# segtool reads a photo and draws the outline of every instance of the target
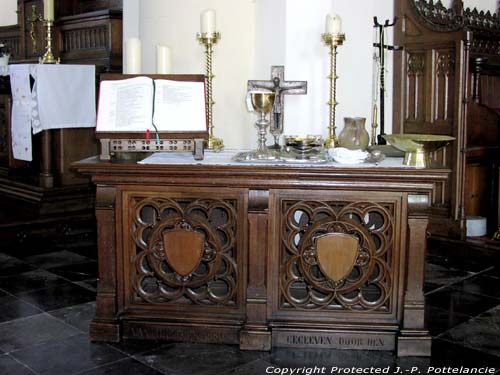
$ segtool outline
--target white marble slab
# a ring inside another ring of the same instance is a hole
[[[204,160],[198,161],[194,159],[192,153],[171,153],[167,152],[161,153],[156,153],[138,162],[140,164],[173,165],[222,165],[227,166],[234,165],[243,166],[241,165],[256,166],[267,166],[271,165],[282,166],[299,166],[311,168],[322,168],[326,166],[341,168],[415,168],[403,165],[403,158],[387,158],[381,162],[377,163],[370,163],[366,162],[357,164],[342,164],[332,161],[326,163],[288,162],[281,161],[275,162],[238,162],[231,159],[242,150],[226,150],[216,153],[207,149]]]

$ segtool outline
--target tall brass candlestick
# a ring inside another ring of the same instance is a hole
[[[222,150],[224,146],[223,144],[223,140],[214,136],[213,113],[213,105],[216,103],[213,101],[212,80],[215,77],[212,72],[212,61],[213,47],[221,37],[219,32],[213,32],[207,33],[197,33],[197,38],[200,44],[205,46],[206,64],[206,100],[209,135],[207,148],[217,152]]]
[[[336,81],[338,77],[336,74],[336,63],[337,47],[343,44],[346,35],[340,33],[336,34],[328,33],[321,34],[322,39],[327,46],[330,47],[330,73],[329,77],[330,85],[330,101],[327,103],[330,107],[328,133],[328,137],[325,141],[325,148],[335,148],[337,141],[335,130],[336,130],[335,119],[335,113],[337,104],[336,97]]]
[[[47,43],[46,50],[45,54],[41,57],[39,59],[39,63],[42,64],[59,64],[60,62],[60,58],[56,59],[53,53],[52,48],[52,29],[53,21],[51,20],[44,20],[44,23],[47,29],[46,38]]]

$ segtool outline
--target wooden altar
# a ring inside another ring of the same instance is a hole
[[[124,338],[160,339],[237,344],[244,350],[269,350],[274,346],[320,348],[392,350],[403,356],[430,356],[431,339],[424,322],[424,274],[426,250],[426,229],[433,205],[442,204],[444,187],[450,175],[450,169],[415,169],[383,164],[378,166],[346,167],[335,165],[246,165],[220,161],[210,152],[202,162],[191,161],[141,165],[133,161],[99,161],[96,156],[73,164],[76,170],[91,177],[97,187],[96,212],[98,230],[99,280],[96,315],[91,324],[91,340],[116,342]]]

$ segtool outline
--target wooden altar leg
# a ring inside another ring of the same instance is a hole
[[[54,185],[54,179],[52,171],[52,134],[50,130],[44,130],[41,134],[41,146],[42,150],[41,155],[41,168],[39,176],[40,182],[40,186],[44,188],[52,188]]]
[[[116,189],[109,187],[97,186],[96,197],[96,211],[97,227],[98,249],[98,268],[99,278],[96,302],[96,315],[90,325],[90,338],[94,341],[98,341],[119,342],[121,335],[120,323],[117,319],[117,300],[116,251],[116,232],[115,207]]]
[[[397,352],[398,356],[430,356],[431,352],[431,338],[424,322],[425,302],[423,290],[425,277],[425,265],[427,245],[426,238],[426,231],[428,223],[428,217],[410,217],[408,220],[408,232],[407,275],[403,317],[403,325],[398,338],[398,343]]]
[[[271,334],[267,326],[266,270],[268,245],[268,216],[266,211],[268,206],[269,195],[267,191],[250,191],[249,196],[249,203],[250,211],[248,215],[249,227],[249,254],[247,298],[247,320],[240,334],[240,349],[245,350],[260,350],[267,351],[271,349]]]

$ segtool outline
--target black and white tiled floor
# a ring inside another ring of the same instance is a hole
[[[235,346],[138,341],[131,341],[119,344],[91,343],[88,338],[88,326],[95,310],[96,266],[95,251],[87,251],[77,247],[53,247],[43,254],[32,254],[28,251],[0,249],[0,375],[46,374],[50,375],[67,374],[174,374],[263,374],[295,369],[311,369],[324,366],[329,374],[332,367],[359,368],[389,368],[390,372],[413,367],[426,374],[430,366],[438,368],[452,367],[483,368],[488,367],[500,374],[500,266],[477,264],[473,262],[452,261],[440,256],[428,256],[426,290],[428,326],[433,338],[432,356],[428,358],[398,358],[391,352],[319,350],[275,349],[270,353],[241,351]]]

